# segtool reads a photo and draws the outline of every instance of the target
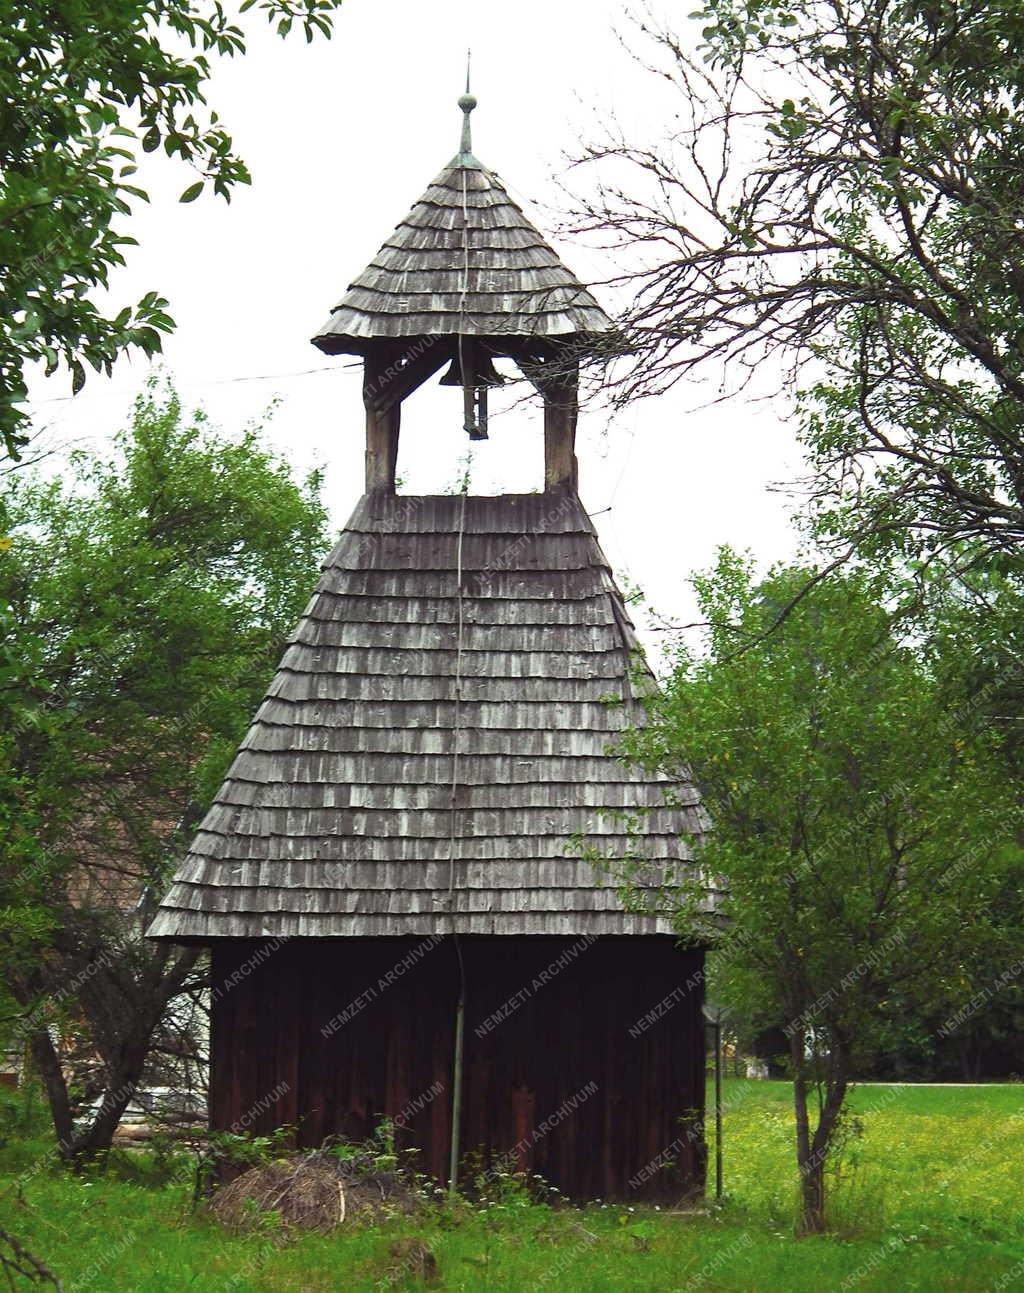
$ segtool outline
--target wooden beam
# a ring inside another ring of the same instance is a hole
[[[365,489],[367,493],[378,491],[394,493],[400,424],[400,400],[381,412],[378,406],[383,378],[387,368],[386,357],[378,354],[367,354],[364,365],[363,397],[366,413]]]
[[[395,488],[401,405],[397,404],[387,412],[379,415],[368,408],[366,415],[366,480],[365,487],[367,493],[381,490],[391,493],[395,493]]]
[[[545,457],[545,491],[570,488],[575,491],[578,483],[578,468],[575,453],[575,436],[578,412],[579,365],[577,359],[562,348],[538,347],[531,349],[523,347],[513,356],[521,370],[542,396],[544,403]]]
[[[578,408],[577,382],[560,382],[543,392],[544,403],[545,491],[569,488],[575,491],[578,484],[578,467],[575,451],[575,437]]]

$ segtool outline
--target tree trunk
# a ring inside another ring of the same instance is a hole
[[[808,1111],[809,1086],[803,1036],[798,1033],[791,1040],[791,1056],[794,1072],[794,1107],[796,1123],[796,1153],[800,1182],[800,1210],[796,1228],[799,1235],[824,1233],[826,1226],[826,1207],[825,1168],[834,1133],[844,1102],[849,1083],[845,1050],[841,1043],[835,1041],[829,1060],[829,1071],[825,1086],[826,1093],[817,1124],[812,1136]]]
[[[62,1157],[73,1141],[74,1129],[67,1087],[57,1053],[47,1029],[39,1029],[30,1036],[30,1048],[33,1062],[42,1081],[50,1108],[59,1151]]]
[[[975,1038],[968,1034],[962,1038],[958,1048],[962,1077],[965,1082],[974,1083],[979,1082],[982,1069],[981,1049],[976,1042]]]
[[[107,1087],[99,1109],[89,1125],[76,1130],[66,1083],[59,1058],[47,1030],[34,1033],[31,1043],[33,1060],[44,1085],[56,1134],[59,1156],[65,1164],[77,1168],[109,1150],[114,1134],[126,1107],[137,1089],[147,1054],[145,1041],[128,1047],[123,1062],[109,1074]]]
[[[824,1228],[824,1190],[823,1163],[813,1163],[812,1156],[807,1097],[808,1089],[803,1037],[798,1031],[790,1040],[794,1076],[793,1090],[796,1131],[796,1155],[800,1181],[800,1216],[797,1228],[799,1233],[821,1232]]]
[[[77,1166],[96,1159],[109,1151],[116,1130],[127,1106],[138,1088],[145,1057],[144,1053],[137,1063],[112,1075],[109,1088],[104,1092],[101,1104],[90,1125],[75,1136],[67,1158]]]
[[[76,986],[74,994],[89,1025],[93,1043],[104,1067],[104,1092],[100,1106],[88,1125],[75,1129],[66,1080],[48,1029],[37,1030],[31,1040],[33,1058],[46,1092],[62,1161],[75,1169],[109,1151],[117,1127],[142,1078],[152,1036],[170,1001],[180,992],[199,954],[194,952],[170,953],[162,946],[144,957],[141,964],[132,965],[128,953],[100,955],[91,944],[83,945],[71,920],[55,935],[55,948],[63,954],[61,969]]]
[[[800,1214],[797,1227],[797,1233],[802,1235],[823,1233],[826,1229],[825,1200],[824,1160],[812,1158],[800,1165],[801,1176],[800,1187]]]

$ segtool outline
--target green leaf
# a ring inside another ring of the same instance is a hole
[[[194,201],[202,193],[204,186],[204,181],[200,180],[188,187],[182,194],[178,200],[182,203],[188,203]]]
[[[158,5],[71,0],[56,7],[20,4],[0,41],[6,124],[0,132],[0,251],[6,298],[21,304],[0,316],[0,360],[6,396],[0,402],[0,453],[17,454],[26,434],[25,386],[18,376],[23,365],[42,359],[52,371],[52,361],[43,348],[46,343],[69,364],[100,364],[105,372],[127,345],[128,327],[106,316],[95,300],[96,288],[116,289],[116,270],[122,266],[136,200],[149,201],[144,189],[132,184],[139,154],[166,150],[173,160],[190,162],[182,201],[194,201],[204,187],[195,178],[205,173],[218,197],[228,197],[236,184],[248,183],[248,173],[207,99],[215,54],[229,57],[245,52],[245,31],[219,1],[164,0]],[[307,25],[314,14],[335,12],[341,0],[260,0],[258,7],[286,35],[293,19]]]

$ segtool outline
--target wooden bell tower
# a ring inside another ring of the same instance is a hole
[[[544,404],[545,492],[577,488],[575,438],[579,360],[607,345],[613,325],[589,291],[574,277],[510,197],[497,176],[482,165],[472,153],[470,117],[477,101],[469,92],[458,100],[464,118],[459,150],[350,288],[313,341],[326,354],[359,354],[364,360],[363,398],[366,410],[366,493],[394,492],[402,401],[444,367],[443,384],[463,387],[464,426],[471,439],[487,438],[487,390],[504,382],[493,365],[497,359],[511,359],[542,396]]]
[[[314,342],[325,352],[363,357],[367,488],[330,555],[252,723],[161,904],[148,936],[209,947],[212,967],[211,1125],[216,1129],[298,1126],[304,1146],[337,1136],[362,1140],[389,1117],[399,1139],[439,1181],[457,1183],[460,1160],[538,1172],[571,1198],[676,1199],[701,1193],[704,1179],[703,949],[680,947],[668,913],[625,909],[616,891],[571,841],[583,835],[610,858],[643,857],[656,878],[688,865],[688,842],[705,828],[695,789],[627,768],[613,753],[624,730],[645,718],[634,684],[638,648],[628,610],[576,488],[575,438],[579,360],[609,344],[611,322],[471,150],[471,95],[464,96],[461,148],[349,289]],[[402,401],[430,377],[462,389],[464,429],[472,439],[487,436],[487,402],[503,361],[515,363],[545,401],[545,490],[542,494],[394,496]]]

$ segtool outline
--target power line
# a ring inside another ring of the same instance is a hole
[[[212,379],[189,381],[180,384],[184,387],[216,386],[231,384],[254,382],[288,380],[294,378],[331,373],[336,373],[358,367],[357,362],[353,362],[282,373],[262,374],[254,374]],[[65,403],[75,400],[81,401],[83,392],[78,394],[26,400],[27,405],[34,406],[57,403]],[[134,388],[130,390],[91,390],[84,392],[86,397],[112,398],[137,393]]]

